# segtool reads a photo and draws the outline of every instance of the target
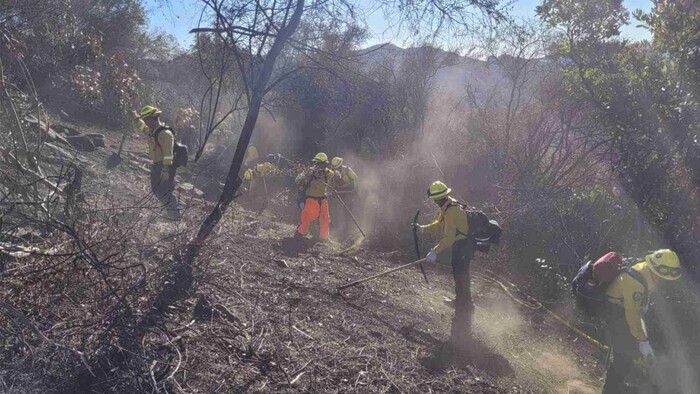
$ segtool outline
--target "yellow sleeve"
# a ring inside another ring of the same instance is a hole
[[[163,156],[163,165],[168,166],[172,165],[173,157],[174,141],[174,137],[173,133],[169,130],[161,130],[158,134],[158,142],[162,152]]]
[[[643,286],[629,276],[625,275],[623,279],[629,283],[623,283],[622,287],[625,316],[631,334],[639,341],[646,341],[647,337],[644,331],[642,324],[640,313],[642,306],[642,300],[645,298]]]
[[[437,254],[443,252],[452,246],[456,239],[457,229],[457,219],[456,215],[458,214],[457,210],[451,209],[448,208],[445,212],[444,229],[442,238],[439,242],[433,249]]]
[[[354,183],[357,181],[358,177],[357,175],[352,168],[348,167],[347,166],[347,171],[346,175],[348,180],[348,183]]]
[[[136,122],[136,126],[139,132],[147,136],[150,136],[150,131],[148,127],[142,119],[137,119]]]
[[[438,218],[429,224],[424,226],[423,227],[424,230],[428,232],[435,232],[439,230],[440,226],[439,227],[440,219],[442,217],[439,216]]]

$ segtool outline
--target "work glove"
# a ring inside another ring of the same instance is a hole
[[[654,351],[649,342],[650,341],[643,341],[639,342],[639,350],[642,355],[646,358],[650,357],[654,357]]]
[[[437,255],[433,249],[431,249],[428,253],[426,257],[426,261],[430,263],[433,263],[437,261]]]

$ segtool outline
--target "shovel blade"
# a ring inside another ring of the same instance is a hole
[[[109,169],[115,168],[117,166],[123,161],[122,157],[115,153],[113,153],[107,160],[106,164],[106,168]]]

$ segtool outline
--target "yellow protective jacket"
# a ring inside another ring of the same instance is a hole
[[[269,162],[264,162],[246,170],[244,173],[243,180],[250,183],[250,187],[252,188],[255,182],[255,179],[259,177],[262,178],[269,178],[274,177],[280,175],[280,172],[277,166]]]
[[[319,198],[326,197],[327,191],[327,185],[332,182],[339,179],[339,174],[329,169],[311,168],[298,176],[295,181],[296,181],[297,185],[304,189],[306,197]]]
[[[155,131],[158,129],[150,130],[143,121],[139,119],[138,124],[139,130],[147,136],[149,148],[149,154],[153,162],[156,163],[162,161],[164,166],[172,166],[174,145],[175,139],[172,131],[165,129],[158,132],[158,144],[155,140]],[[164,127],[162,124],[160,127]]]
[[[266,178],[270,178],[279,175],[279,168],[272,163],[268,162],[264,162],[259,164],[254,167],[254,171],[256,175]]]
[[[653,275],[647,265],[647,262],[641,262],[629,268],[636,270],[646,279],[647,285],[647,291],[645,291],[644,285],[625,272],[621,274],[609,285],[606,291],[606,295],[610,303],[620,306],[624,309],[625,318],[631,334],[639,341],[647,341],[648,339],[642,324],[642,315],[648,306],[649,298],[649,292],[654,282],[650,275]]]
[[[443,252],[452,247],[455,241],[466,239],[469,229],[467,217],[465,213],[457,203],[455,199],[448,197],[448,201],[441,208],[440,214],[436,220],[430,224],[423,227],[426,231],[433,232],[442,231],[442,237],[437,245],[432,249],[437,253]]]
[[[339,173],[340,182],[342,187],[354,188],[355,184],[358,179],[357,174],[353,170],[353,169],[348,166],[343,165],[337,170],[335,171]]]

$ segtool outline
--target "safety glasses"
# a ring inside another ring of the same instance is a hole
[[[656,271],[662,275],[671,277],[676,278],[680,277],[682,273],[682,271],[680,267],[668,267],[657,263],[652,260],[651,263],[653,267]]]

